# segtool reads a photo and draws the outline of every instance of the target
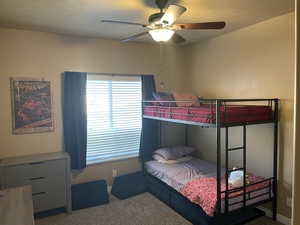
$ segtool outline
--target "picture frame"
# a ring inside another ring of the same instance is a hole
[[[51,91],[51,82],[43,79],[27,78],[11,78],[10,81],[11,96],[12,116],[12,133],[16,135],[23,134],[39,133],[46,132],[50,132],[54,131],[54,124],[52,106],[53,105]]]

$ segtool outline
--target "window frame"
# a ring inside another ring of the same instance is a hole
[[[141,107],[140,114],[140,127],[136,129],[140,129],[140,134],[142,131],[142,76],[140,75],[116,74],[93,74],[89,73],[87,77],[87,80],[102,80],[121,81],[139,81],[140,83],[140,109]],[[139,150],[138,148],[136,152],[137,153],[128,155],[111,157],[107,158],[102,158],[100,157],[93,160],[89,160],[88,157],[88,145],[87,148],[87,153],[86,162],[88,166],[101,163],[119,161],[131,159],[140,157],[139,156]],[[111,112],[110,116],[112,117],[113,116],[113,112],[112,107],[113,100],[114,99],[110,98],[111,102],[109,103],[111,108],[109,111]],[[114,93],[112,92],[109,94],[111,95]],[[87,118],[88,116],[88,109],[87,111]],[[87,135],[89,135],[89,131],[88,130]],[[141,137],[141,133],[140,136],[138,137]],[[139,144],[140,146],[140,141]]]

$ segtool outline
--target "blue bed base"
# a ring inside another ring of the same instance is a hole
[[[178,192],[174,189],[155,177],[144,171],[146,179],[147,190],[156,197],[163,202],[173,209],[182,216],[193,224],[196,225],[241,225],[246,223],[252,220],[265,215],[266,214],[262,211],[253,207],[239,210],[233,212],[226,216],[225,215],[221,215],[213,217],[209,217],[203,210],[201,207],[193,203]]]

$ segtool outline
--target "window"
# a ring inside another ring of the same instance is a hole
[[[87,163],[89,164],[116,159],[134,157],[138,156],[142,123],[142,111],[141,107],[142,95],[141,78],[136,76],[115,76],[89,75],[87,83],[87,116],[88,120],[87,157]]]

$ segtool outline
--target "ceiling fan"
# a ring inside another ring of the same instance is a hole
[[[175,24],[176,20],[187,10],[185,7],[179,5],[173,4],[169,5],[165,12],[164,11],[169,0],[155,0],[156,5],[157,5],[161,12],[150,15],[148,21],[149,25],[137,23],[121,21],[109,20],[103,20],[100,22],[107,23],[112,23],[119,24],[140,26],[149,30],[134,35],[127,38],[121,40],[121,42],[125,42],[132,41],[140,37],[145,35],[150,34],[153,39],[158,42],[166,42],[170,40],[177,45],[186,41],[182,36],[176,33],[176,31],[181,30],[194,30],[217,29],[222,29],[226,26],[225,22],[213,22],[197,23],[179,24]]]

